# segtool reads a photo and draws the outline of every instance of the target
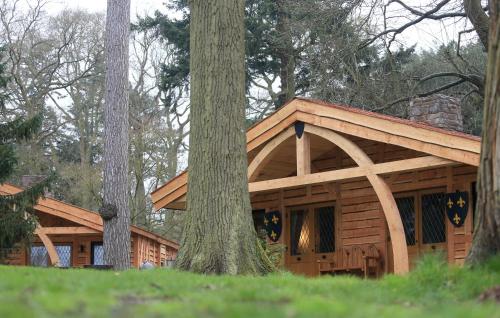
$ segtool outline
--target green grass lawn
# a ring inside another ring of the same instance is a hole
[[[449,268],[436,258],[427,258],[418,269],[405,277],[387,276],[380,280],[365,280],[347,276],[308,278],[281,273],[263,277],[227,277],[205,276],[162,269],[143,271],[111,272],[77,269],[49,269],[0,266],[0,317],[233,317],[420,317],[500,317],[500,304],[478,301],[478,296],[485,290],[500,283],[500,259],[492,261],[483,268],[474,270],[459,268]]]

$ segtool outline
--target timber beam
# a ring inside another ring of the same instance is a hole
[[[309,174],[269,180],[249,183],[249,191],[253,193],[284,188],[289,188],[307,185],[319,184],[329,182],[346,180],[371,175],[377,175],[391,173],[398,173],[408,171],[442,167],[457,164],[450,160],[432,156],[422,157],[375,164],[368,166],[363,166]]]

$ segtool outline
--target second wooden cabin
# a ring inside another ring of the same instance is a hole
[[[474,136],[411,121],[318,101],[296,98],[269,117],[250,128],[247,133],[248,174],[255,227],[267,231],[269,244],[280,243],[285,245],[284,266],[291,271],[307,275],[327,273],[358,272],[367,275],[408,272],[422,254],[438,251],[444,254],[450,264],[462,264],[472,242],[475,184],[480,148],[480,139]],[[155,208],[186,209],[187,172],[184,172],[155,191],[152,195]],[[431,99],[423,102],[419,110],[411,113],[417,119],[434,118],[436,123],[460,122],[462,115],[449,112],[459,110],[459,105],[445,104],[445,109],[436,107],[444,104]]]

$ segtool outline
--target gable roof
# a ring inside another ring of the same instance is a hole
[[[48,197],[40,198],[37,203],[33,208],[37,211],[68,220],[101,232],[103,231],[103,221],[99,214],[95,212],[79,207],[55,199]],[[136,226],[132,225],[130,226],[131,232],[151,239],[158,242],[158,243],[166,245],[175,249],[179,248],[179,244]],[[0,185],[0,195],[11,195],[22,191],[22,188],[17,187],[10,184],[5,183]]]
[[[479,137],[459,132],[447,130],[421,123],[338,104],[329,103],[313,99],[299,98],[294,98],[278,110],[266,118],[250,127],[246,132],[248,153],[264,144],[297,121],[301,121],[309,124],[326,128],[342,133],[374,141],[395,145],[425,153],[457,162],[475,166],[479,166],[480,141]],[[187,190],[187,171],[184,171],[177,176],[155,190],[151,195],[155,209],[159,209],[164,207],[176,209],[184,206],[178,202],[184,200]]]

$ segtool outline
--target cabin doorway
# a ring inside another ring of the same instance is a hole
[[[408,249],[410,263],[410,267],[413,268],[420,257],[427,253],[437,252],[447,254],[447,249],[445,203],[443,202],[445,195],[445,189],[433,189],[401,193],[395,194],[395,200],[398,207],[405,232],[405,236]]]
[[[337,228],[335,202],[324,203],[295,207],[291,207],[286,210],[286,240],[287,250],[285,260],[286,267],[292,272],[309,276],[314,276],[318,274],[318,260],[332,260],[336,249]]]

